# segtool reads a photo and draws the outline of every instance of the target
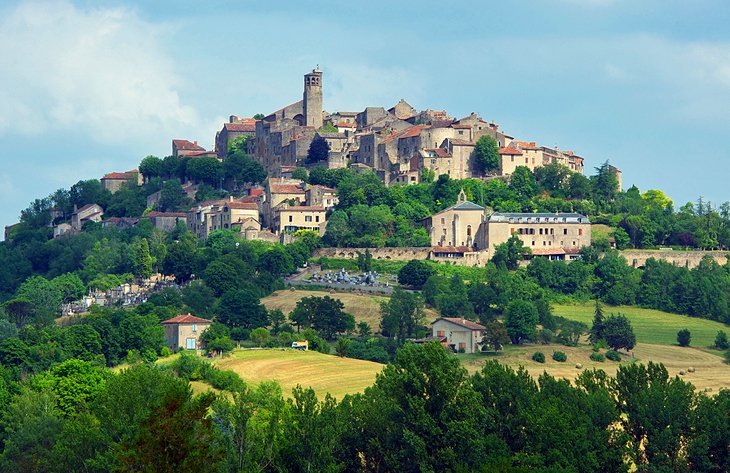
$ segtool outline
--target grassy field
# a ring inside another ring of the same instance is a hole
[[[383,365],[372,362],[321,354],[317,352],[279,349],[270,349],[266,350],[236,350],[229,356],[217,360],[213,363],[220,369],[236,371],[248,384],[255,385],[263,381],[274,380],[279,382],[285,396],[291,395],[291,390],[297,385],[313,388],[320,397],[328,393],[340,400],[345,394],[361,392],[374,383],[376,375],[382,370]]]
[[[604,306],[604,314],[621,313],[629,319],[634,329],[638,342],[662,345],[677,345],[676,336],[678,331],[685,328],[689,329],[692,337],[691,345],[697,347],[708,347],[713,345],[716,335],[720,329],[730,333],[730,327],[722,323],[649,309],[645,309],[632,306]],[[555,315],[583,322],[590,327],[594,315],[595,307],[594,303],[571,305],[553,305],[553,311]]]
[[[493,359],[516,368],[522,366],[535,378],[544,372],[556,377],[573,380],[585,369],[598,368],[613,376],[616,372],[620,363],[610,361],[596,362],[589,359],[591,348],[587,345],[576,347],[567,347],[560,345],[533,345],[516,347],[510,346],[505,348],[504,352],[497,356],[479,355],[457,355],[469,372],[478,371],[487,360]],[[721,388],[730,388],[730,366],[724,363],[720,356],[699,349],[674,346],[639,343],[632,352],[633,357],[623,354],[622,364],[634,361],[645,363],[651,361],[664,364],[672,377],[679,374],[680,370],[686,372],[682,377],[685,381],[692,383],[699,391],[710,387],[714,393]],[[567,354],[568,360],[562,363],[552,360],[553,351],[561,351]],[[537,351],[544,353],[546,361],[543,365],[531,359],[532,354]],[[696,368],[694,373],[686,373],[689,367]],[[582,364],[582,369],[576,369],[576,363]]]
[[[275,292],[260,301],[269,309],[281,309],[286,316],[295,308],[297,301],[305,297],[315,296],[322,297],[325,295],[341,300],[345,306],[344,310],[354,316],[357,322],[364,321],[368,323],[374,331],[378,331],[380,324],[380,302],[387,301],[387,296],[364,295],[346,292],[331,293],[327,291],[302,290],[298,289],[293,291],[288,289]],[[426,317],[429,322],[435,319],[438,315],[434,310],[426,309]]]

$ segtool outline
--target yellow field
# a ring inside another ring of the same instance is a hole
[[[267,309],[281,309],[286,316],[295,308],[296,304],[301,298],[314,296],[321,297],[326,295],[340,300],[344,305],[344,311],[354,316],[357,322],[366,321],[374,331],[379,331],[380,325],[380,302],[387,301],[387,296],[364,295],[347,292],[341,292],[331,293],[327,291],[298,290],[293,290],[285,290],[277,291],[261,300]],[[426,318],[429,322],[433,320],[437,317],[437,313],[431,309],[426,309]]]
[[[236,350],[230,355],[213,362],[221,370],[231,370],[239,374],[246,383],[256,385],[263,381],[274,380],[279,382],[285,396],[290,396],[292,388],[298,385],[305,387],[312,387],[321,398],[326,392],[339,399],[345,395],[360,392],[374,383],[376,375],[382,370],[383,365],[367,361],[321,354],[317,352],[286,349],[269,349],[265,350]]]
[[[589,360],[591,350],[590,346],[568,347],[560,345],[529,345],[531,346],[507,347],[504,353],[498,356],[470,355],[459,355],[464,366],[471,372],[478,371],[486,360],[493,359],[516,368],[522,365],[534,378],[547,371],[551,376],[573,380],[582,370],[575,368],[576,363],[581,363],[584,369],[599,368],[612,376],[616,373],[619,363],[608,360],[602,363]],[[634,359],[622,352],[622,363],[628,363],[634,360],[645,364],[651,361],[664,364],[671,376],[679,375],[679,371],[685,371],[684,380],[692,383],[699,391],[710,387],[714,393],[721,388],[730,388],[730,365],[726,364],[720,356],[699,349],[674,346],[638,343],[632,352]],[[553,351],[562,351],[567,354],[568,360],[562,363],[554,361],[552,355]],[[542,364],[532,360],[531,356],[537,350],[545,354],[546,363]],[[694,373],[686,373],[688,367],[696,368]]]

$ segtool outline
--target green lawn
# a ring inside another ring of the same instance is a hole
[[[718,322],[669,313],[651,309],[645,309],[632,306],[604,306],[605,315],[620,313],[626,316],[630,321],[636,334],[638,342],[653,344],[670,345],[677,345],[676,336],[678,331],[685,328],[689,329],[692,335],[691,346],[700,347],[708,347],[713,345],[716,334],[720,329],[730,333],[730,327]],[[568,305],[557,304],[553,306],[553,313],[557,316],[562,316],[566,318],[583,322],[590,327],[594,315],[595,305],[591,303]]]

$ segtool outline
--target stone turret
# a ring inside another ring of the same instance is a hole
[[[322,87],[322,72],[318,67],[304,76],[304,84],[303,105],[305,121],[305,125],[320,129],[323,125],[323,110]]]

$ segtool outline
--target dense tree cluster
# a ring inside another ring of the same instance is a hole
[[[311,389],[295,388],[287,400],[277,384],[265,382],[251,388],[233,373],[220,371],[195,356],[182,356],[169,366],[138,365],[114,374],[84,360],[70,359],[21,383],[0,383],[3,406],[0,465],[3,471],[212,471],[217,472],[268,471],[489,471],[581,472],[676,471],[721,472],[730,469],[730,394],[726,389],[710,398],[679,378],[670,378],[664,366],[631,364],[619,367],[615,379],[600,371],[584,371],[574,384],[544,374],[535,380],[523,369],[517,371],[493,361],[472,376],[437,343],[405,346],[365,392],[336,400],[328,396],[320,400]],[[194,396],[187,383],[191,380],[203,380],[225,391],[219,395],[208,393]]]

